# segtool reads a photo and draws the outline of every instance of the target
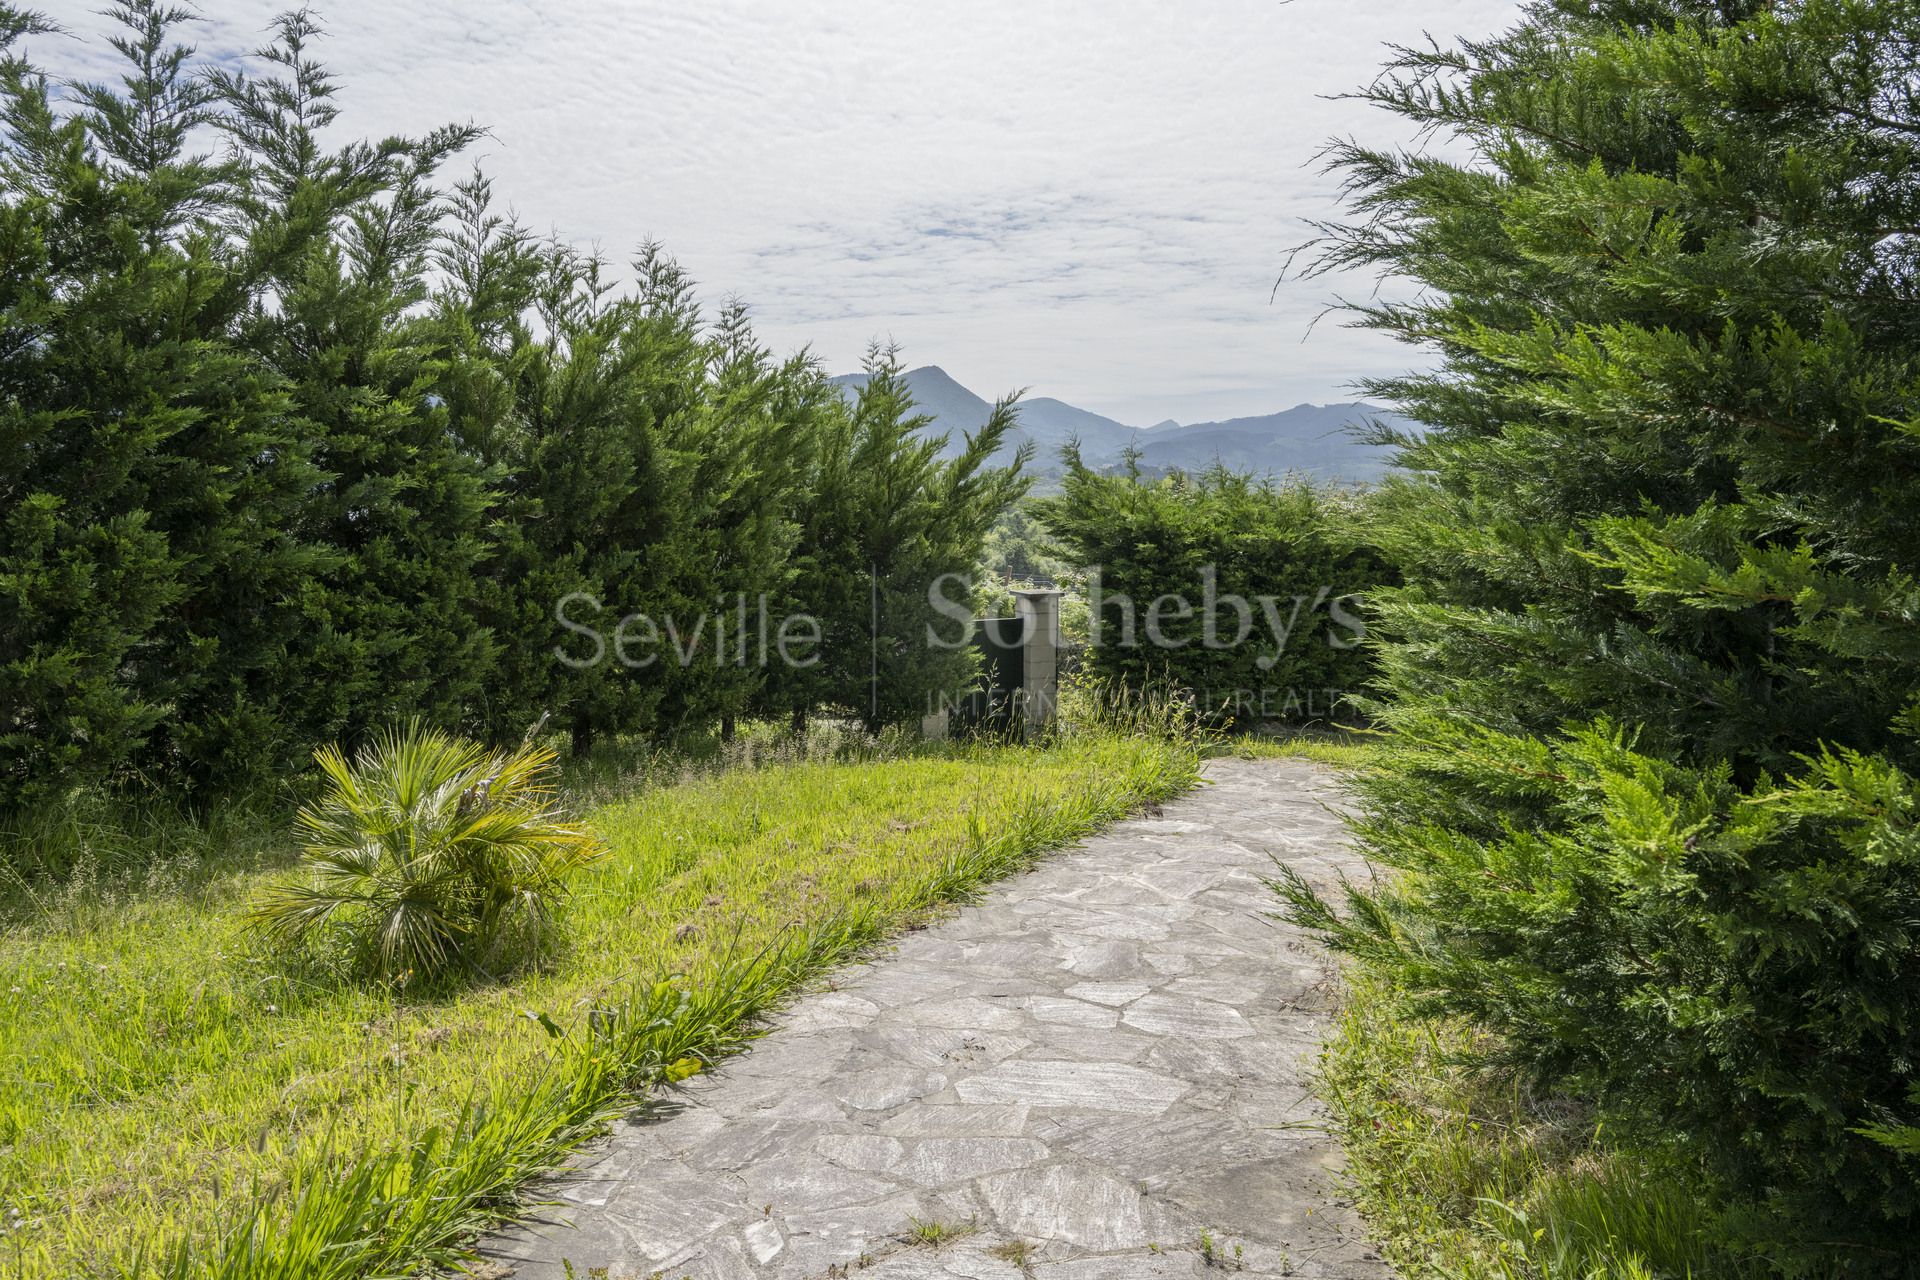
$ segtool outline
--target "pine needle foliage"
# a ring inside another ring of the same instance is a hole
[[[919,719],[957,701],[971,686],[975,663],[961,624],[940,608],[942,600],[964,606],[990,530],[1027,493],[1032,445],[1005,448],[1018,425],[1017,394],[998,401],[984,424],[949,455],[947,436],[929,433],[932,418],[918,411],[905,381],[898,348],[874,345],[865,359],[866,378],[851,401],[821,416],[794,551],[793,604],[818,622],[818,643],[795,649],[799,660],[772,672],[766,699],[769,712],[788,711],[798,724],[817,709],[856,717],[870,734]]]
[[[943,456],[901,394],[871,394],[849,407],[810,353],[778,358],[756,339],[745,303],[704,311],[692,280],[659,244],[640,246],[626,286],[597,254],[534,236],[503,211],[486,176],[447,173],[484,131],[469,121],[372,141],[341,136],[341,88],[320,57],[325,33],[310,10],[284,13],[251,56],[213,59],[194,52],[192,9],[151,0],[115,4],[103,82],[56,86],[28,60],[53,23],[0,1],[0,513],[0,815],[94,786],[205,806],[297,776],[323,741],[354,749],[382,726],[414,718],[498,744],[548,710],[581,756],[618,734],[669,739],[762,711],[860,713],[873,727],[919,717],[930,687],[962,683],[947,651],[922,661],[929,577],[971,570],[985,527],[1020,494],[1018,469],[987,465],[1014,425],[1010,403],[957,458]],[[823,618],[819,672],[786,682],[758,640],[763,600],[771,631],[790,612]],[[879,644],[868,583],[883,587]]]
[[[1220,465],[1194,474],[1145,475],[1133,458],[1115,472],[1095,471],[1070,447],[1060,493],[1032,500],[1029,507],[1088,586],[1090,613],[1085,661],[1103,680],[1128,688],[1166,687],[1181,692],[1212,724],[1257,727],[1263,722],[1324,720],[1350,713],[1349,693],[1358,694],[1371,675],[1371,657],[1364,647],[1366,595],[1392,575],[1365,540],[1361,494],[1294,475],[1279,480],[1233,473]]]
[[[1426,1002],[1495,1030],[1511,1064],[1671,1146],[1723,1189],[1730,1225],[1782,1270],[1828,1275],[1906,1275],[1920,1191],[1912,1132],[1920,1057],[1920,630],[1920,524],[1920,238],[1920,5],[1910,0],[1568,0],[1529,5],[1515,28],[1488,41],[1404,49],[1365,97],[1451,142],[1447,157],[1338,143],[1329,158],[1346,179],[1356,220],[1323,228],[1320,268],[1364,267],[1418,281],[1420,293],[1359,307],[1358,321],[1438,354],[1435,370],[1372,384],[1431,430],[1400,442],[1412,476],[1389,489],[1373,531],[1407,579],[1376,599],[1380,718],[1401,745],[1361,783],[1367,853],[1400,874],[1384,887],[1354,892],[1338,917],[1296,883],[1292,909]]]

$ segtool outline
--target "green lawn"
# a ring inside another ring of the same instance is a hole
[[[228,834],[224,867],[182,853],[149,883],[107,892],[80,870],[61,892],[16,893],[0,959],[0,1263],[28,1275],[341,1276],[406,1270],[496,1216],[511,1187],[559,1160],[621,1100],[738,1046],[754,1015],[821,971],[1035,854],[1191,785],[1197,762],[1189,746],[1123,736],[1091,736],[1046,749],[949,747],[884,758],[791,760],[680,771],[601,802],[588,817],[612,854],[585,874],[565,913],[567,943],[548,970],[433,998],[342,983],[321,964],[269,953],[237,928],[243,903],[292,858],[280,838]],[[596,796],[624,789],[603,776],[589,783]]]
[[[1342,727],[1332,727],[1271,734],[1245,733],[1223,738],[1216,748],[1225,753],[1249,759],[1270,758],[1304,759],[1343,769],[1364,769],[1374,760],[1381,749],[1381,736],[1372,731]]]
[[[1458,1019],[1420,1015],[1378,978],[1352,966],[1350,988],[1320,1060],[1318,1084],[1347,1157],[1344,1178],[1384,1253],[1407,1280],[1710,1280],[1750,1280],[1759,1270],[1720,1244],[1714,1197],[1696,1174],[1601,1127],[1589,1105],[1540,1094],[1487,1064],[1486,1037]]]

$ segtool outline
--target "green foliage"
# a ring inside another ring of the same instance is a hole
[[[178,36],[193,14],[148,0],[118,6],[121,81],[54,93],[13,47],[49,25],[0,5],[0,326],[16,337],[0,347],[0,728],[0,812],[102,781],[205,801],[278,783],[324,741],[361,744],[376,726],[412,718],[500,743],[551,711],[582,756],[613,734],[687,734],[765,706],[861,712],[875,726],[904,719],[965,663],[923,643],[930,579],[972,567],[985,528],[1020,492],[1015,470],[985,465],[1013,422],[1008,406],[960,459],[941,461],[895,380],[850,412],[809,355],[777,360],[755,338],[743,304],[704,316],[686,276],[657,245],[640,250],[631,289],[616,290],[599,258],[535,238],[497,211],[482,174],[448,187],[440,175],[481,133],[467,124],[373,142],[337,140],[338,87],[315,56],[318,25],[304,9],[276,21],[270,43],[242,65],[201,63]],[[830,635],[817,669],[788,680],[758,634],[791,611],[820,614]],[[869,576],[878,571],[882,594],[879,672],[871,671]],[[203,137],[220,143],[218,159],[189,151]]]
[[[1071,567],[1059,558],[1035,512],[1034,499],[1028,499],[1009,509],[989,532],[982,549],[982,569],[986,586],[1016,587],[1033,585],[1057,586],[1072,573]]]
[[[186,132],[207,120],[208,94],[165,43],[169,15],[145,3],[122,11],[128,69],[122,88],[82,87],[77,110],[58,116],[46,83],[15,58],[0,81],[6,143],[0,150],[0,238],[7,246],[0,290],[9,340],[0,359],[10,391],[0,412],[0,491],[8,494],[0,543],[0,681],[0,805],[20,804],[73,779],[101,778],[135,761],[160,771],[198,773],[190,744],[178,741],[176,715],[218,715],[254,681],[294,622],[278,604],[315,562],[316,552],[298,533],[298,501],[316,478],[280,380],[260,358],[223,340],[266,281],[260,246],[204,221],[204,201],[235,173],[184,152]],[[9,9],[6,32],[19,34],[19,18]]]
[[[427,257],[439,234],[440,196],[428,185],[435,170],[473,138],[474,129],[442,130],[392,157],[380,196],[355,202],[341,217],[339,229],[288,266],[278,286],[282,306],[238,336],[284,371],[322,479],[304,496],[302,526],[329,557],[299,593],[302,628],[276,669],[281,749],[262,764],[279,768],[318,741],[363,736],[371,719],[415,717],[458,725],[487,685],[495,656],[489,635],[472,621],[496,480],[461,444],[437,384],[448,376],[449,358],[436,327],[409,312],[425,297]],[[269,180],[275,149],[311,150],[309,131],[331,119],[331,85],[322,71],[288,52],[297,73],[292,81],[243,82],[234,93],[282,95],[306,105],[304,122],[257,141],[255,204],[270,223],[298,216]],[[216,722],[205,750],[258,752],[258,734],[244,741]],[[329,162],[341,168],[355,163],[350,152]]]
[[[1360,833],[1375,856],[1406,873],[1386,887],[1351,891],[1343,918],[1328,914],[1300,881],[1285,886],[1296,914],[1326,931],[1341,948],[1405,982],[1431,1011],[1462,1014],[1501,1032],[1499,1058],[1648,1127],[1674,1125],[1680,1151],[1736,1180],[1759,1164],[1800,1212],[1842,1222],[1852,1207],[1834,1188],[1895,1219],[1913,1212],[1913,1185],[1886,1150],[1855,1130],[1906,1106],[1906,1087],[1886,1061],[1888,1034],[1903,1023],[1912,999],[1913,920],[1920,919],[1920,852],[1911,821],[1919,796],[1911,779],[1870,756],[1829,756],[1809,761],[1803,776],[1743,793],[1726,769],[1689,769],[1634,751],[1618,730],[1582,729],[1550,742],[1455,725],[1403,741],[1376,761]]]
[[[1538,1094],[1478,1062],[1485,1036],[1460,1018],[1421,1016],[1409,1008],[1402,992],[1363,972],[1347,997],[1318,1063],[1317,1082],[1349,1161],[1342,1176],[1398,1273],[1412,1280],[1450,1280],[1463,1274],[1510,1280],[1645,1280],[1649,1277],[1731,1280],[1762,1273],[1734,1256],[1716,1223],[1709,1190],[1656,1147],[1636,1147],[1595,1124],[1591,1107],[1567,1096]]]
[[[276,885],[255,903],[250,923],[279,942],[302,943],[330,931],[344,934],[361,969],[384,979],[435,981],[457,967],[489,968],[506,959],[536,955],[570,877],[602,852],[595,838],[567,822],[554,805],[549,782],[553,753],[532,745],[499,754],[416,723],[376,739],[350,761],[335,747],[323,748],[315,757],[328,785],[323,795],[300,811],[298,825],[307,876]]]
[[[776,673],[767,703],[802,719],[819,706],[853,714],[874,734],[888,725],[913,724],[966,691],[974,673],[963,622],[941,612],[941,601],[966,614],[970,581],[990,529],[1026,492],[1026,447],[1006,466],[988,465],[1017,423],[1015,397],[1002,400],[956,456],[941,460],[946,437],[925,434],[929,416],[915,413],[895,349],[874,347],[865,363],[868,376],[851,408],[825,414],[800,517],[791,600],[819,622],[818,662]]]
[[[1376,603],[1383,695],[1374,711],[1402,745],[1361,778],[1368,855],[1402,874],[1336,920],[1296,885],[1294,909],[1438,1008],[1468,1014],[1496,1032],[1508,1061],[1550,1086],[1578,1091],[1710,1176],[1775,1266],[1818,1275],[1904,1273],[1920,1171],[1894,1134],[1911,1123],[1920,1041],[1920,879],[1910,833],[1920,693],[1910,569],[1920,558],[1915,262],[1920,116],[1910,74],[1920,12],[1913,0],[1809,0],[1789,5],[1617,0],[1596,4],[1533,4],[1508,35],[1451,48],[1404,50],[1369,97],[1460,144],[1453,160],[1336,145],[1361,219],[1328,229],[1322,266],[1370,266],[1424,285],[1416,300],[1362,308],[1359,320],[1440,354],[1437,370],[1372,385],[1432,428],[1404,445],[1402,463],[1420,475],[1387,487],[1373,532],[1407,578]]]
[[[1202,712],[1220,723],[1331,718],[1369,676],[1363,598],[1390,576],[1357,531],[1359,501],[1345,492],[1294,479],[1278,482],[1216,470],[1147,479],[1134,464],[1117,474],[1093,471],[1071,450],[1060,494],[1032,501],[1030,507],[1085,583],[1089,614],[1084,656],[1091,669],[1116,687],[1139,688],[1162,684],[1189,692]]]

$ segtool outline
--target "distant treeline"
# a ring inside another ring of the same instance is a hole
[[[314,745],[414,716],[495,739],[517,737],[546,710],[582,751],[602,735],[705,726],[743,715],[856,714],[872,728],[919,716],[930,691],[965,680],[966,656],[924,644],[930,581],[974,566],[987,528],[1024,490],[1021,468],[988,465],[1015,420],[1009,400],[956,458],[923,438],[891,352],[874,352],[867,387],[849,405],[806,355],[778,361],[755,338],[741,304],[703,315],[686,275],[657,245],[640,250],[631,285],[615,285],[603,260],[533,236],[500,212],[485,178],[440,176],[481,133],[469,124],[376,141],[335,141],[336,87],[311,50],[317,30],[305,14],[286,16],[250,71],[201,66],[172,30],[180,15],[142,0],[119,10],[123,76],[117,85],[50,85],[20,50],[49,24],[0,5],[0,647],[0,809],[75,784],[129,777],[169,789],[220,791],[252,785],[304,760]],[[780,661],[778,627],[795,613],[819,619],[784,635],[797,666]]]

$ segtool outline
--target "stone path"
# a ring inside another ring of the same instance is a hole
[[[489,1242],[500,1275],[651,1280],[1004,1278],[1128,1280],[1239,1270],[1244,1276],[1388,1277],[1327,1175],[1337,1157],[1302,1079],[1326,1027],[1328,963],[1299,932],[1269,917],[1275,901],[1260,882],[1276,855],[1319,883],[1359,868],[1326,804],[1339,796],[1328,774],[1307,762],[1218,760],[1206,769],[1213,784],[1060,854],[867,964],[839,972],[832,989],[803,999],[749,1052],[689,1086],[667,1113],[622,1126],[551,1191],[556,1203],[537,1221]],[[922,1234],[960,1233],[938,1246],[914,1238]]]

